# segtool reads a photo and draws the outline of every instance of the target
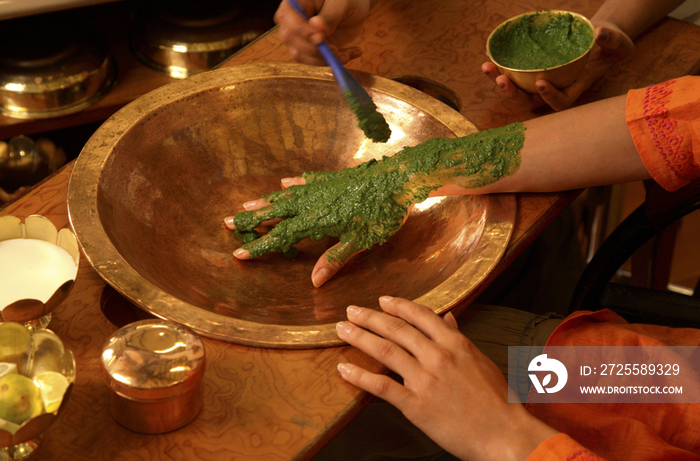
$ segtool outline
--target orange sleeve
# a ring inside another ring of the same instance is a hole
[[[530,455],[526,461],[604,461],[604,460],[585,448],[563,433],[560,433],[549,438],[540,444]]]
[[[526,407],[529,412],[556,430],[571,436],[579,443],[601,456],[615,461],[696,461],[700,460],[700,438],[696,428],[700,427],[700,403],[641,403],[637,404],[615,403],[535,403],[527,402]],[[607,309],[594,312],[586,311],[574,312],[561,322],[548,339],[547,346],[689,346],[700,347],[700,330],[691,328],[672,328],[655,325],[631,324],[618,315]],[[537,458],[534,453],[528,460],[556,458]]]
[[[681,187],[700,176],[700,77],[688,76],[628,92],[626,103],[626,120],[636,147],[645,166],[655,181],[670,192]]]

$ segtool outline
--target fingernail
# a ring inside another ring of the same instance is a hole
[[[243,208],[246,210],[247,210],[252,207],[257,203],[257,200],[255,200],[253,201],[246,202],[243,204]]]
[[[224,221],[227,227],[231,227],[230,228],[234,226],[234,217],[232,216],[224,218]]]
[[[546,93],[546,87],[543,85],[536,85],[536,88],[539,93],[542,94]]]
[[[283,178],[281,181],[282,186],[285,188],[292,184],[293,180],[293,178]]]
[[[345,363],[341,363],[337,365],[337,369],[343,378],[349,375],[351,370],[351,365]]]
[[[245,258],[250,255],[249,254],[248,250],[246,250],[242,248],[237,248],[233,253],[234,256],[240,259]]]
[[[602,41],[607,41],[610,37],[610,36],[609,32],[605,29],[600,29],[599,36],[598,34],[598,39]]]
[[[381,296],[379,299],[380,303],[386,303],[390,302],[393,298],[394,297],[388,296]]]
[[[336,328],[339,334],[344,335],[346,335],[350,333],[353,327],[351,323],[349,322],[340,322],[336,324]]]
[[[319,287],[325,283],[330,277],[331,274],[330,274],[329,270],[325,268],[321,268],[321,269],[315,273],[312,279],[312,282],[315,287]]]
[[[357,306],[351,305],[347,307],[347,313],[349,317],[351,316],[355,316],[359,315],[361,309]]]
[[[501,90],[505,91],[506,89],[506,88],[505,84],[504,84],[500,82],[497,83],[497,84]]]
[[[362,50],[356,49],[352,51],[350,55],[351,59],[355,59],[360,57],[362,54]]]

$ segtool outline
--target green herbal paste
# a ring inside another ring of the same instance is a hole
[[[234,223],[242,239],[262,221],[274,218],[288,218],[278,223],[269,233],[242,246],[254,257],[274,251],[289,252],[293,244],[305,238],[319,240],[327,236],[339,237],[342,245],[328,258],[343,260],[355,252],[386,242],[401,226],[409,207],[426,199],[431,192],[444,185],[455,184],[469,189],[490,184],[505,176],[516,172],[520,164],[520,151],[524,142],[524,126],[521,122],[459,138],[434,138],[413,147],[406,147],[395,155],[378,160],[371,160],[355,167],[333,172],[313,172],[304,174],[306,185],[296,186],[264,196],[271,205],[263,209],[239,213],[235,218]]]
[[[391,135],[390,127],[384,118],[377,110],[376,106],[371,100],[364,103],[360,103],[351,90],[347,90],[344,95],[351,108],[358,118],[359,126],[368,138],[375,142],[384,143],[388,141]]]
[[[509,23],[493,35],[490,44],[490,52],[495,62],[504,67],[527,70],[552,68],[566,63],[580,56],[586,52],[594,40],[593,32],[587,24],[575,18],[570,14],[562,14],[545,21],[540,20],[544,17],[537,13],[524,16],[514,23]]]

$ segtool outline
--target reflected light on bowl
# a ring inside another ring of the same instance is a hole
[[[4,87],[6,90],[11,91],[22,91],[26,88],[26,84],[12,83],[7,83]]]
[[[392,134],[391,136],[393,141],[395,142],[405,138],[406,137],[406,133],[398,126],[392,125],[390,125],[390,129],[392,130]]]
[[[179,78],[183,79],[187,77],[188,75],[188,71],[186,68],[174,66],[169,66],[167,69],[167,73],[174,78]]]
[[[436,205],[437,205],[446,198],[442,196],[440,197],[431,197],[420,203],[413,206],[416,211],[425,211]]]
[[[353,156],[354,159],[359,160],[363,160],[367,151],[368,144],[372,142],[370,139],[364,139],[357,151]],[[393,136],[393,132],[392,130],[392,134]]]
[[[354,159],[359,160],[367,160],[374,157],[373,155],[366,155],[368,147],[371,147],[373,142],[369,139],[364,139],[355,155],[353,157]],[[406,138],[406,133],[399,127],[393,124],[389,124],[391,132],[390,140],[395,143],[402,139]]]

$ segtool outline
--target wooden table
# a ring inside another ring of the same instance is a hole
[[[253,348],[204,339],[208,362],[204,380],[205,408],[191,424],[172,433],[146,436],[132,433],[113,422],[106,404],[107,391],[99,375],[99,355],[106,338],[117,329],[100,312],[99,299],[105,285],[83,257],[75,287],[66,301],[59,307],[50,326],[75,354],[78,371],[74,389],[57,422],[48,430],[36,458],[44,460],[277,460],[310,459],[362,406],[369,397],[343,381],[335,370],[339,362],[350,361],[380,372],[384,368],[352,347],[311,350],[276,350]],[[542,8],[565,8],[591,16],[603,0],[553,1],[505,0],[379,0],[373,9],[362,38],[363,56],[348,67],[387,77],[411,75],[436,81],[456,91],[462,102],[462,113],[482,129],[528,119],[542,114],[525,111],[505,101],[479,69],[485,59],[484,44],[491,29],[511,15]],[[698,71],[700,63],[700,31],[697,27],[667,18],[639,38],[637,56],[614,69],[585,95],[584,102],[624,93],[629,89]],[[480,289],[490,284],[578,193],[574,192],[558,194],[519,194],[519,210],[513,238],[504,258]],[[69,226],[66,204],[66,191],[72,164],[68,165],[18,200],[5,205],[0,212],[24,218],[32,213],[47,216],[59,227]],[[226,61],[224,66],[289,60],[274,30]],[[455,308],[465,309],[478,292]]]

